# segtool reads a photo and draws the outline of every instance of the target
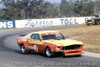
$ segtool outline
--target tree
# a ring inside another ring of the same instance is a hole
[[[43,0],[2,0],[1,2],[0,0],[0,4],[1,4],[5,7],[1,7],[0,12],[0,20],[11,20],[22,19],[26,19],[41,18],[51,18],[60,17],[64,17],[79,16],[91,16],[91,15],[100,13],[100,0],[61,0],[61,1],[60,5],[59,3],[51,3],[46,1],[46,2]]]
[[[68,9],[68,5],[66,4],[68,4],[66,0],[61,0],[60,9],[61,15],[63,16],[67,16],[68,12],[67,11]]]
[[[96,14],[100,14],[100,0],[96,0],[94,6],[94,13]]]
[[[6,7],[1,10],[5,13],[3,14],[5,15],[1,16],[7,20],[13,19],[13,20],[17,19],[17,17],[18,13],[16,8],[16,4],[14,0],[4,0],[2,1],[4,6]]]
[[[48,18],[58,17],[60,12],[59,8],[59,4],[57,3],[52,4],[48,2],[47,1],[44,5],[43,12],[45,13],[43,13],[45,18],[49,17]]]
[[[74,11],[77,17],[78,16],[86,16],[93,15],[94,11],[94,2],[91,0],[77,0],[74,5],[75,6]]]

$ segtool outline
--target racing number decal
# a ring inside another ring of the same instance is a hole
[[[28,43],[31,44],[42,45],[43,45],[43,42],[35,40],[28,40]]]
[[[35,44],[34,47],[33,47],[36,53],[37,51],[38,53],[38,48]]]
[[[32,49],[36,52],[38,52],[38,48],[35,44],[34,46],[28,46],[29,49]]]
[[[29,46],[30,49],[34,49],[35,52],[38,52],[38,47],[36,46],[41,45],[43,45],[43,42],[38,40],[36,40],[30,39],[32,40],[28,40],[29,45],[30,44],[31,44],[35,45],[33,47]]]

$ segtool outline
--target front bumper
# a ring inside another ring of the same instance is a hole
[[[76,50],[70,50],[64,51],[64,55],[67,56],[75,55],[79,55],[84,54],[84,50],[83,49],[80,49]]]
[[[86,22],[87,25],[92,25],[96,23],[93,22]]]
[[[94,24],[92,22],[88,22],[86,23],[87,25]]]
[[[69,56],[80,55],[84,54],[84,49],[78,49],[76,50],[63,50],[61,51],[64,55],[65,56]],[[60,52],[60,51],[59,51],[59,52]]]

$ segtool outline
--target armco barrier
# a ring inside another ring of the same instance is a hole
[[[0,29],[6,29],[15,28],[16,24],[15,26],[15,21],[14,20],[12,21],[0,21]]]
[[[90,19],[90,17],[74,17],[72,18],[59,18],[45,19],[39,19],[25,20],[18,20],[14,21],[16,22],[16,28],[20,28],[31,27],[37,27],[50,26],[62,25],[69,24],[79,24],[86,23],[84,22],[88,19]]]

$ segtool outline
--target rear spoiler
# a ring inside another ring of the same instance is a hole
[[[28,34],[20,34],[18,37],[26,36]]]

